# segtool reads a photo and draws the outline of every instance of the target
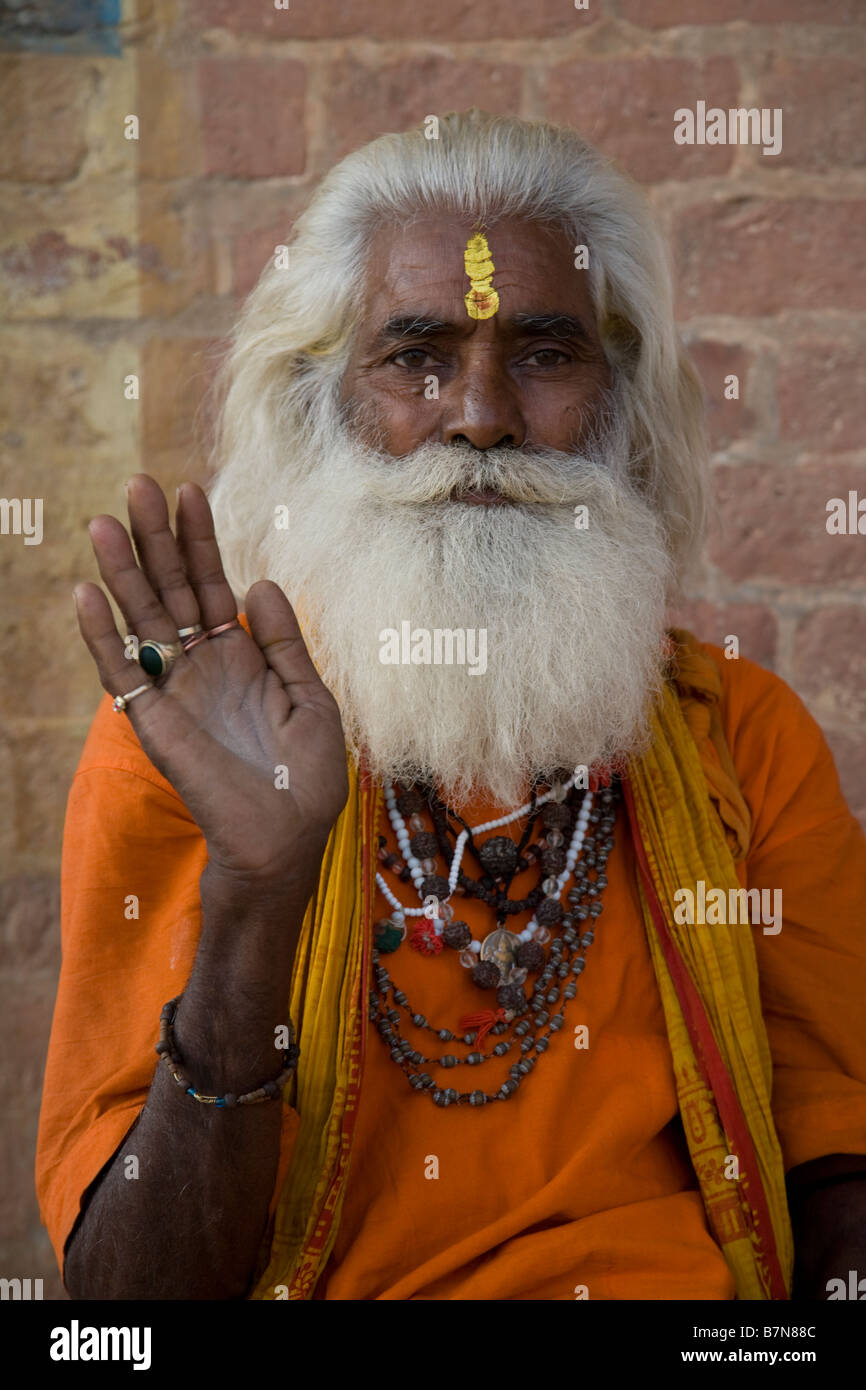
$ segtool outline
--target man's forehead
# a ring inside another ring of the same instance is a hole
[[[469,288],[464,259],[467,242],[480,228],[467,219],[448,215],[435,215],[400,227],[382,226],[372,240],[367,272],[366,309],[378,319],[409,307],[453,313]],[[503,314],[530,310],[564,311],[570,309],[586,311],[589,295],[587,272],[576,269],[570,239],[562,229],[512,217],[483,230],[494,266],[493,284],[500,297]],[[467,318],[465,307],[459,311]]]

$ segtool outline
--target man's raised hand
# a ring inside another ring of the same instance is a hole
[[[178,792],[204,834],[212,867],[244,881],[278,881],[297,872],[299,856],[321,853],[326,836],[345,803],[347,788],[345,744],[337,704],[322,682],[307,651],[293,610],[279,586],[267,580],[252,585],[246,598],[246,613],[252,636],[237,625],[181,653],[169,670],[129,704],[126,713],[149,759]],[[165,496],[153,477],[136,473],[127,485],[131,538],[118,519],[102,514],[91,521],[89,530],[101,577],[138,642],[177,643],[179,630],[199,624],[205,632],[235,619],[238,611],[223,570],[207,497],[195,483],[185,483],[177,494],[176,535],[172,533]],[[80,631],[95,661],[102,686],[116,697],[150,681],[137,662],[129,661],[105,594],[96,584],[82,583],[74,591]]]

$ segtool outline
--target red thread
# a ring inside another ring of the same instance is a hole
[[[600,786],[607,788],[611,786],[611,772],[609,768],[605,766],[599,766],[590,773],[589,782],[589,788],[591,792],[596,793]]]
[[[478,1030],[474,1045],[476,1048],[480,1047],[490,1030],[499,1022],[505,1021],[505,1011],[502,1007],[494,1011],[485,1011],[464,1016],[459,1021],[459,1027],[465,1031]]]
[[[443,950],[443,942],[441,937],[436,934],[432,921],[426,919],[414,928],[409,937],[409,945],[424,955],[437,955]]]

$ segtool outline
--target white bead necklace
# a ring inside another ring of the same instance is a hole
[[[421,908],[408,908],[395,897],[380,872],[376,874],[376,882],[386,899],[394,909],[393,920],[406,932],[405,917],[429,917],[436,936],[441,936],[447,923],[455,916],[449,901],[456,887],[464,850],[470,834],[474,835],[507,826],[533,810],[533,803],[529,802],[504,817],[461,831],[457,839],[449,877],[449,894],[442,902],[431,896],[424,899]],[[585,838],[593,803],[593,792],[587,791],[579,810],[577,820],[566,856],[566,866],[558,876],[552,876],[543,882],[546,898],[559,898],[573,871]],[[417,857],[411,852],[409,831],[399,810],[393,784],[387,781],[384,785],[385,802],[391,824],[419,897],[421,883],[428,876]],[[517,938],[521,943],[534,940],[542,944],[549,939],[550,933],[534,916]],[[574,778],[570,778],[535,800],[536,809],[553,799],[561,801],[574,783]],[[474,965],[482,949],[482,942],[474,939],[460,955],[461,962],[467,969]]]

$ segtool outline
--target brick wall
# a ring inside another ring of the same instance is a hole
[[[184,477],[203,477],[192,430],[217,348],[274,245],[285,240],[310,188],[337,157],[378,133],[420,123],[426,115],[468,105],[573,123],[648,186],[672,242],[677,271],[679,319],[706,382],[719,509],[687,618],[711,641],[738,634],[742,653],[776,669],[800,692],[829,734],[851,804],[866,821],[866,606],[866,537],[827,535],[824,512],[829,497],[866,496],[863,443],[866,161],[866,7],[861,0],[591,0],[585,13],[568,0],[435,0],[291,0],[287,11],[266,0],[149,0],[63,5],[43,0],[0,19],[0,83],[4,137],[0,145],[0,438],[3,495],[44,498],[44,541],[0,536],[5,659],[0,665],[0,772],[3,776],[0,987],[5,1020],[0,1274],[47,1278],[46,1295],[60,1292],[31,1187],[39,1088],[58,968],[57,879],[65,794],[100,690],[77,634],[70,597],[72,583],[95,574],[85,524],[101,510],[124,517],[122,481],[140,467],[171,489]],[[770,158],[751,146],[675,145],[673,111],[697,103],[783,108],[783,152]],[[724,400],[724,379],[736,373],[740,400]],[[139,117],[139,140],[123,137],[128,115]],[[126,399],[123,382],[134,374],[141,398]]]

